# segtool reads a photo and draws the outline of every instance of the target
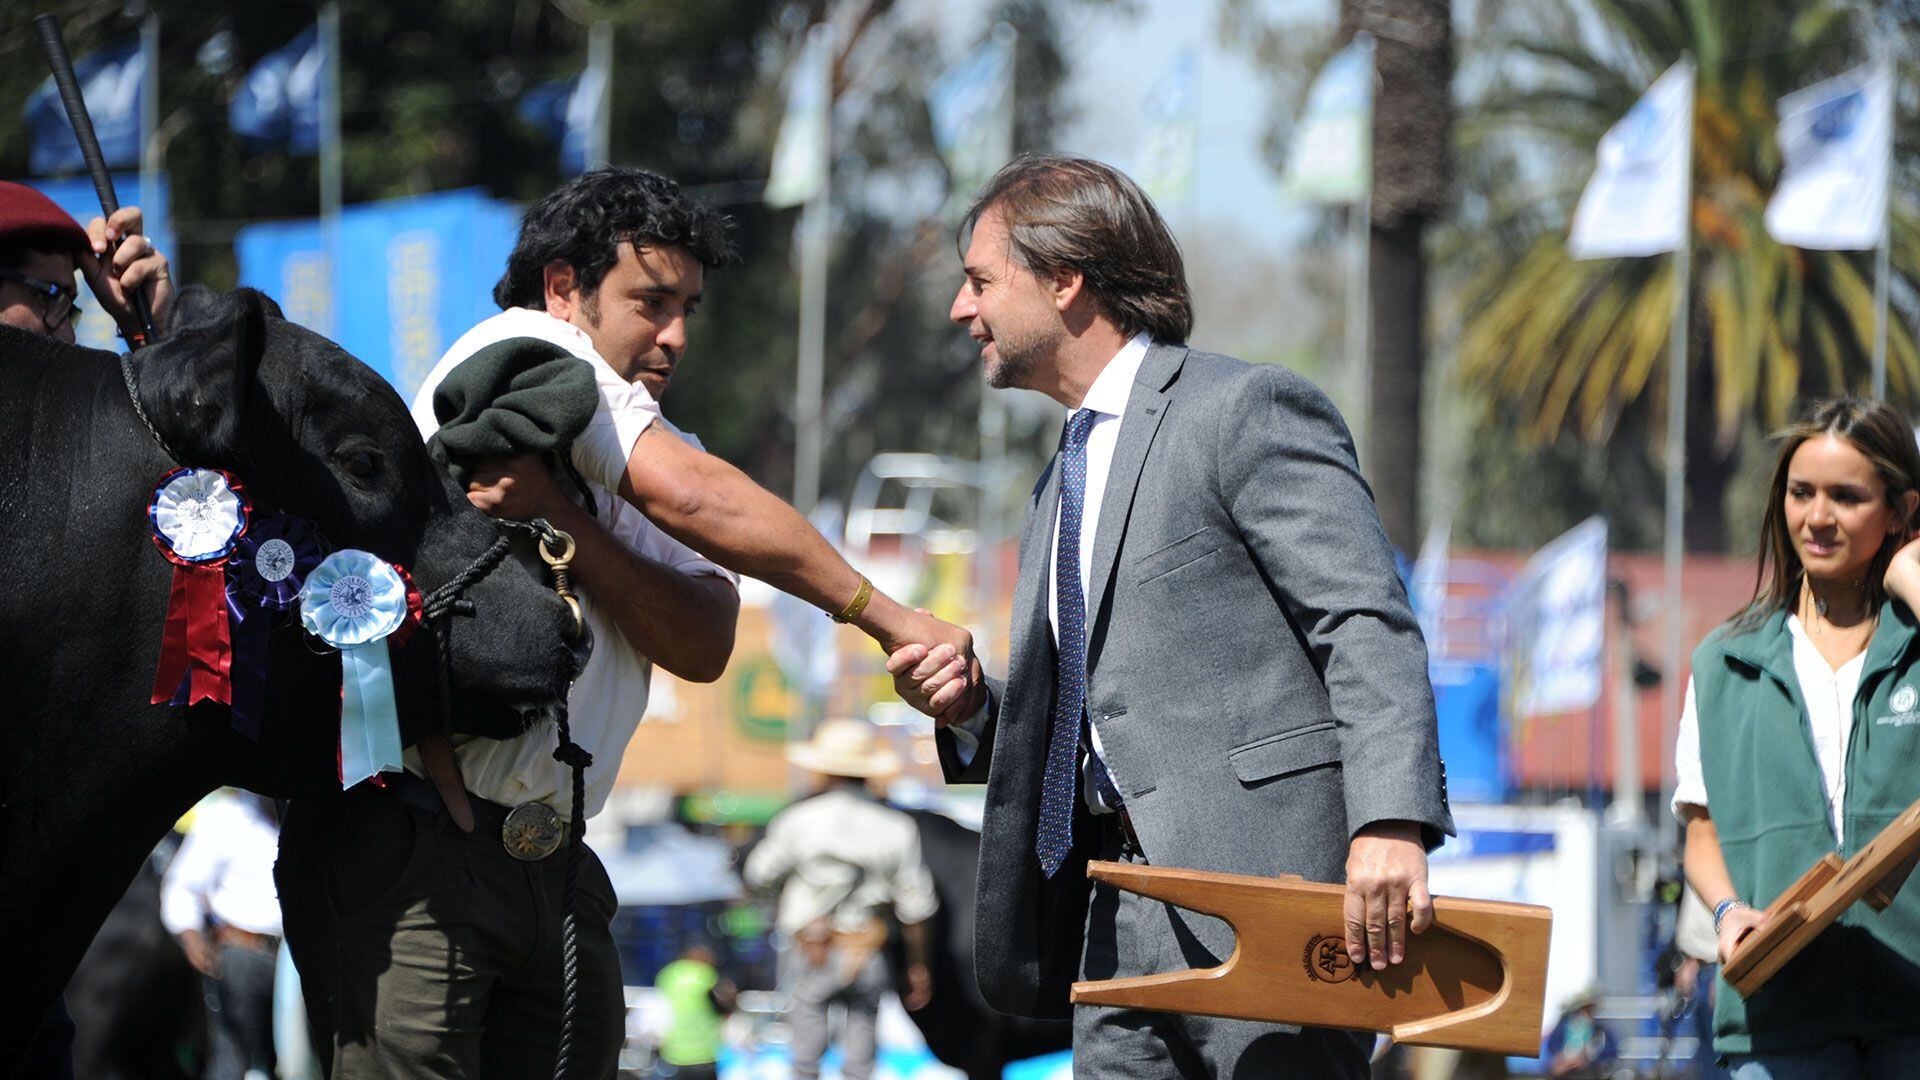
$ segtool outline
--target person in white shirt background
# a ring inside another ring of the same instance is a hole
[[[261,1080],[274,1074],[273,1010],[276,960],[283,923],[273,876],[279,830],[275,804],[261,796],[235,791],[217,793],[202,802],[181,846],[164,874],[161,897],[161,921],[205,980],[210,1053],[203,1080]]]

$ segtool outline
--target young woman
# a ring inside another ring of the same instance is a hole
[[[1805,421],[1788,430],[1774,473],[1763,518],[1757,591],[1747,607],[1696,649],[1676,755],[1678,779],[1673,809],[1686,826],[1685,871],[1691,885],[1713,909],[1723,964],[1741,935],[1764,922],[1762,908],[1829,851],[1850,856],[1920,796],[1920,631],[1912,609],[1920,598],[1920,543],[1906,545],[1920,519],[1920,454],[1908,422],[1885,404],[1841,399],[1815,404]],[[1751,998],[1717,986],[1713,1043],[1739,1080],[1825,1076],[1920,1076],[1920,885],[1903,890],[1884,913],[1857,904]]]

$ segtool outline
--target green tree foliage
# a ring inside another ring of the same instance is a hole
[[[1484,186],[1467,201],[1473,212],[1450,256],[1467,268],[1459,370],[1463,385],[1486,402],[1486,423],[1521,437],[1513,453],[1543,452],[1543,461],[1573,451],[1568,440],[1608,449],[1587,464],[1647,454],[1664,425],[1673,269],[1671,258],[1574,261],[1565,254],[1565,227],[1600,138],[1665,67],[1687,54],[1699,67],[1694,133],[1692,316],[1689,335],[1688,542],[1695,550],[1727,548],[1726,486],[1738,474],[1743,432],[1781,425],[1805,396],[1866,391],[1874,328],[1870,253],[1807,251],[1775,243],[1764,230],[1763,211],[1779,175],[1775,106],[1778,97],[1867,59],[1868,25],[1855,5],[1805,0],[1771,6],[1763,16],[1745,4],[1699,0],[1595,0],[1518,12],[1503,25],[1490,53],[1500,72],[1463,124],[1464,146]],[[1909,328],[1920,267],[1920,221],[1896,203],[1893,252],[1895,308],[1889,343],[1889,396],[1903,406],[1920,401],[1920,352]],[[1913,157],[1904,138],[1897,149],[1903,172]],[[1649,485],[1641,497],[1657,504],[1657,486]]]

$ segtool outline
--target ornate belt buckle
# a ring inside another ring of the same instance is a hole
[[[557,850],[564,838],[565,826],[554,807],[544,802],[528,802],[515,807],[508,813],[501,829],[501,841],[508,854],[515,859],[529,862],[542,860]]]

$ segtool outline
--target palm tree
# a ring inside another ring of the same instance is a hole
[[[1762,215],[1779,173],[1775,105],[1780,96],[1866,59],[1852,6],[1830,0],[1791,0],[1759,10],[1734,0],[1590,0],[1606,33],[1582,35],[1579,14],[1565,8],[1515,33],[1499,57],[1508,75],[1467,117],[1463,142],[1470,150],[1491,151],[1517,130],[1534,139],[1535,168],[1555,165],[1560,182],[1544,209],[1540,202],[1492,198],[1465,292],[1460,358],[1461,382],[1483,394],[1492,419],[1541,444],[1568,432],[1595,444],[1662,427],[1674,278],[1672,258],[1575,261],[1565,251],[1565,223],[1599,139],[1660,72],[1684,55],[1698,64],[1694,127],[1687,437],[1689,546],[1700,551],[1726,548],[1725,495],[1743,428],[1782,425],[1801,396],[1865,391],[1875,327],[1870,253],[1802,250],[1778,244],[1766,232]],[[1920,401],[1920,358],[1913,335],[1896,313],[1888,335],[1889,397],[1898,404]],[[1893,226],[1894,295],[1910,304],[1920,263],[1920,220],[1896,211]]]
[[[1420,464],[1422,460],[1423,388],[1427,354],[1428,271],[1425,244],[1429,224],[1447,212],[1452,200],[1453,46],[1450,0],[1341,0],[1340,35],[1343,41],[1362,30],[1374,34],[1377,78],[1373,147],[1374,174],[1369,239],[1370,379],[1364,463],[1376,491],[1382,523],[1391,541],[1403,551],[1413,551],[1420,541]]]

